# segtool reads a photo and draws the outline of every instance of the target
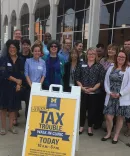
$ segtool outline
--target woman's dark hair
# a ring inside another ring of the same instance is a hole
[[[38,44],[34,44],[31,48],[32,53],[36,47],[39,47],[41,51],[41,46]]]
[[[49,51],[50,53],[50,49],[53,44],[57,45],[58,51],[56,52],[59,52],[61,48],[59,41],[55,40],[51,40],[48,44],[47,48]]]
[[[77,55],[77,64],[79,60],[79,56],[77,50],[74,48],[70,51],[69,56],[69,62],[72,62],[71,54],[76,53]]]
[[[17,51],[17,54],[19,52],[20,48],[20,41],[16,40],[9,39],[6,43],[7,49],[8,54],[9,53],[9,49],[10,45],[14,45],[16,47]]]
[[[77,46],[82,43],[83,45],[83,42],[81,41],[76,41],[75,44],[75,46]]]
[[[127,66],[128,66],[128,56],[125,50],[121,50],[123,51],[119,51],[115,58],[115,62],[114,67],[115,69],[119,67],[118,66],[117,58],[119,54],[120,53],[124,53],[126,57],[124,65],[122,67],[122,71],[125,71]]]
[[[24,39],[21,41],[22,45],[25,43],[26,43],[31,46],[31,41],[28,39]]]

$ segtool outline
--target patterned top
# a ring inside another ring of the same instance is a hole
[[[106,58],[104,58],[100,60],[100,65],[101,63],[106,71],[107,71],[109,67],[114,65],[114,63],[112,63],[107,60],[104,59]]]
[[[93,87],[97,84],[100,83],[102,84],[104,80],[105,75],[105,71],[102,65],[98,63],[93,64],[90,68],[88,65],[89,64],[82,62],[84,63],[80,63],[75,72],[75,80],[80,82],[83,86],[84,87]],[[97,92],[100,90],[98,89],[96,92]]]
[[[120,70],[115,70],[117,69],[113,70],[112,71],[109,77],[110,81],[110,91],[115,93],[119,93],[121,88],[122,81],[123,81],[124,74],[125,73]]]
[[[35,60],[34,58],[29,58],[31,59],[27,59],[25,63],[25,76],[29,76],[30,80],[33,82],[38,82],[38,84],[43,76],[45,77],[46,75],[46,70],[45,61],[40,58],[39,60]]]

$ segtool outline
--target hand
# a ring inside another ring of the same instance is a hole
[[[109,94],[113,97],[111,98],[119,98],[121,96],[119,94],[115,93],[114,93]]]
[[[90,92],[94,92],[95,91],[94,88],[88,88],[87,90]]]
[[[86,87],[81,87],[82,91],[86,92],[87,88],[86,90]]]
[[[118,92],[116,95],[115,93],[115,98],[120,98],[120,94]]]
[[[113,98],[115,98],[115,93],[111,93],[110,96]]]
[[[16,81],[17,85],[21,85],[22,84],[22,80],[18,79],[16,79]]]
[[[21,87],[22,86],[18,85],[16,87],[16,92],[20,91]]]

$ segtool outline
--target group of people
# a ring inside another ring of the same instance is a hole
[[[84,126],[87,118],[88,122],[88,127],[87,132],[89,136],[93,136],[93,128],[97,129],[101,127],[105,117],[107,133],[101,140],[106,141],[111,138],[113,127],[115,127],[115,134],[112,140],[113,145],[117,143],[121,129],[123,125],[124,118],[126,118],[127,128],[126,136],[130,136],[130,70],[129,66],[130,58],[130,41],[129,39],[124,42],[124,46],[118,46],[114,44],[108,45],[105,55],[105,48],[103,44],[98,44],[96,48],[90,48],[85,52],[83,52],[83,45],[82,41],[77,41],[72,49],[72,41],[68,38],[63,41],[63,45],[60,45],[58,41],[54,40],[51,40],[51,33],[45,33],[43,42],[36,40],[32,46],[29,39],[22,39],[21,30],[14,30],[14,39],[7,41],[3,48],[0,60],[0,101],[1,119],[2,127],[0,131],[1,136],[7,134],[6,125],[6,117],[8,112],[9,118],[9,131],[14,134],[18,133],[14,126],[17,122],[18,113],[21,108],[21,101],[25,101],[26,106],[25,111],[25,117],[27,118],[31,86],[33,82],[41,83],[41,85],[44,90],[48,90],[50,85],[53,84],[63,85],[64,91],[67,92],[71,92],[71,86],[80,86],[81,88],[80,124],[79,134],[82,134],[84,130]],[[89,117],[85,117],[87,113]]]

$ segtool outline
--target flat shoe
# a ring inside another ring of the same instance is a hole
[[[18,131],[13,127],[9,129],[9,133],[10,132],[13,134],[18,134]]]
[[[104,138],[104,137],[100,140],[102,141],[106,141],[112,137]]]
[[[6,135],[6,130],[5,129],[1,129],[0,132],[1,135]]]
[[[83,132],[80,131],[79,130],[79,135],[80,135],[84,132],[82,131]]]
[[[112,144],[117,144],[118,143],[118,139],[117,141],[112,140]]]
[[[88,136],[93,136],[93,133],[88,133]]]

